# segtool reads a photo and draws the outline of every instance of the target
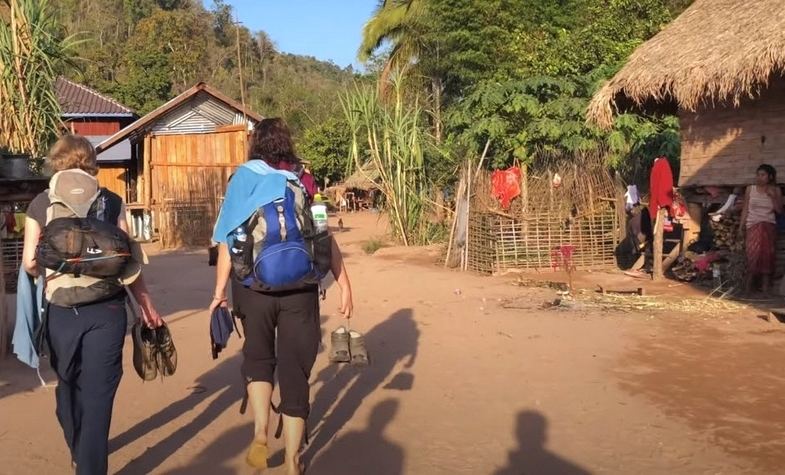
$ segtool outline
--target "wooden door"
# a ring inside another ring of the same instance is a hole
[[[237,166],[245,161],[247,133],[243,127],[233,127],[207,134],[153,136],[151,143],[152,204],[157,216],[157,222],[163,247],[201,246],[209,243],[213,227],[230,175]]]

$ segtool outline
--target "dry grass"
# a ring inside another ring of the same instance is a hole
[[[624,67],[596,93],[587,111],[587,118],[601,127],[611,127],[620,100],[629,100],[639,107],[648,101],[663,102],[674,102],[682,109],[694,111],[701,105],[712,105],[719,102],[729,102],[737,106],[745,97],[753,97],[766,86],[773,75],[785,73],[785,6],[781,0],[697,0],[687,10],[658,34],[635,50]]]
[[[680,313],[705,314],[729,313],[743,310],[748,307],[743,304],[723,299],[710,297],[702,298],[684,298],[680,299],[668,297],[650,296],[599,294],[578,295],[577,300],[586,306],[608,310],[635,311],[668,311]]]

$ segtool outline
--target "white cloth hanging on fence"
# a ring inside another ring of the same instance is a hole
[[[625,209],[628,211],[632,209],[636,205],[640,202],[639,193],[636,185],[629,185],[625,194]]]

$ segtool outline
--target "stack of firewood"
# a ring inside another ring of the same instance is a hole
[[[733,215],[723,215],[720,221],[716,222],[711,219],[711,225],[714,236],[714,248],[721,250],[728,250],[732,252],[742,252],[744,247],[743,237],[739,232],[740,217],[737,213]]]

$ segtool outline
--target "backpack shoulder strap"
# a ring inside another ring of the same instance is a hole
[[[120,216],[122,209],[122,199],[117,195],[102,187],[99,189],[99,193],[96,199],[94,200],[88,213],[89,216],[94,217],[98,220],[112,224],[116,224]]]

